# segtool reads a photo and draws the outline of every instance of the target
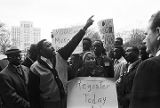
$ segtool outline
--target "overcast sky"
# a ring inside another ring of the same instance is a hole
[[[94,17],[95,23],[100,20],[104,19],[113,18],[115,32],[123,31],[134,28],[145,28],[148,20],[152,14],[160,10],[160,0],[0,0],[0,21],[8,25],[6,26],[18,26],[20,25],[20,21],[31,21],[34,23],[34,27],[38,27],[41,28],[41,39],[45,38],[50,39],[50,36],[52,29],[67,27],[73,25],[81,24],[85,24],[86,20],[92,15],[96,15]]]

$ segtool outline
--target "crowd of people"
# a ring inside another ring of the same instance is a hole
[[[146,32],[146,37],[143,41],[145,45],[140,48],[134,46],[130,46],[126,48],[123,47],[123,39],[119,37],[115,39],[114,48],[110,51],[106,53],[102,40],[97,40],[93,41],[87,37],[84,38],[85,33],[87,30],[94,22],[92,18],[93,16],[88,19],[84,27],[63,47],[56,51],[50,42],[45,39],[41,40],[36,44],[31,45],[23,62],[21,56],[21,51],[17,48],[13,46],[8,50],[6,52],[7,58],[4,62],[5,66],[1,67],[0,78],[0,102],[1,108],[67,108],[67,81],[71,80],[77,77],[95,77],[114,78],[116,83],[117,96],[118,104],[118,108],[158,108],[160,105],[160,89],[159,84],[160,78],[160,50],[160,10],[158,12],[152,15],[150,19],[148,24],[148,28]],[[82,39],[83,49],[82,53],[78,54],[72,54],[75,49]],[[149,54],[154,55],[149,58]]]

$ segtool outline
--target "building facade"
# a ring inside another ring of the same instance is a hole
[[[40,35],[41,31],[40,28],[37,28],[33,27],[33,23],[28,21],[24,21],[20,22],[20,27],[15,27],[15,26],[11,28],[11,40],[13,45],[16,46],[22,50],[24,50],[24,51],[28,49],[29,48],[31,44],[36,43],[40,40]]]

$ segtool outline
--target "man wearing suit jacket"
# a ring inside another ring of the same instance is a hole
[[[22,52],[18,49],[14,47],[12,47],[12,48],[6,51],[7,58],[9,62],[8,66],[3,69],[0,73],[0,95],[3,103],[3,107],[6,108],[29,108],[30,106],[28,96],[27,84],[28,80],[27,73],[27,67],[20,65],[21,61],[21,57],[20,52]]]
[[[139,65],[136,75],[134,79],[132,91],[132,97],[131,101],[130,108],[159,108],[160,106],[160,49],[160,11],[156,12],[158,13],[152,15],[151,19],[149,20],[149,24],[147,30],[146,37],[144,41],[147,48],[147,49],[145,50],[155,56],[151,58],[144,61]]]

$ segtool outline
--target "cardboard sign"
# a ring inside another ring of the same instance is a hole
[[[106,20],[102,20],[98,22],[98,26],[101,34],[110,34],[114,33],[113,19],[104,19]]]
[[[113,79],[104,78],[92,77],[78,77],[78,78],[71,80],[68,84],[68,93],[67,104],[67,108],[118,108],[117,96],[116,91],[116,86],[114,81],[113,80]]]
[[[106,49],[108,51],[112,49],[114,45],[114,38],[115,40],[114,34],[114,30],[113,19],[104,19],[106,20],[102,20],[98,22],[99,31],[102,36],[102,39],[104,43],[104,46]]]
[[[76,27],[71,27],[59,29],[54,29],[52,32],[52,43],[56,51],[67,44],[72,38],[75,34],[79,32],[79,30],[84,26],[74,26]],[[82,47],[81,43],[80,43],[75,50],[74,53],[78,53],[82,52]]]

